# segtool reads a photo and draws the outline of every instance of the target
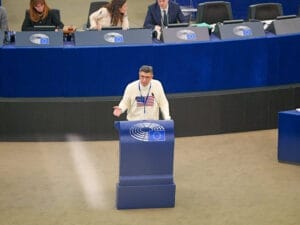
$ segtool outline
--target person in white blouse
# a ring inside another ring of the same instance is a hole
[[[93,13],[89,16],[90,28],[91,29],[95,29],[100,30],[104,27],[118,26],[122,27],[123,31],[129,29],[129,23],[127,13],[127,0],[112,0],[111,2],[105,5],[98,10]]]

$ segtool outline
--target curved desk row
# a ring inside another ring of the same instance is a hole
[[[80,135],[85,139],[111,139],[117,137],[113,125],[112,106],[119,101],[121,97],[108,97],[112,96],[121,96],[127,83],[138,78],[138,68],[145,63],[154,66],[155,77],[162,81],[170,101],[171,113],[175,123],[175,136],[183,136],[273,128],[277,126],[277,112],[298,107],[300,103],[299,85],[300,81],[299,63],[300,59],[300,34],[290,35],[228,41],[217,40],[191,44],[161,44],[137,46],[101,47],[81,47],[67,46],[59,48],[15,48],[11,46],[0,47],[0,112],[2,120],[0,127],[0,140],[27,140],[64,139],[66,134],[73,133]]]
[[[110,47],[77,47],[71,46],[56,48],[17,48],[4,46],[0,51],[0,97],[81,97],[104,96],[122,96],[126,84],[138,77],[138,70],[141,65],[148,64],[154,67],[155,77],[163,82],[166,93],[182,93],[259,87],[290,84],[300,82],[299,70],[300,54],[300,34],[292,35],[267,37],[229,41],[222,41],[218,40],[188,44],[159,44]]]

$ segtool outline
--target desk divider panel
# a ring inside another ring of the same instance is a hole
[[[241,39],[257,37],[261,37],[265,36],[265,33],[262,22],[243,22],[243,23],[223,24],[217,24],[215,28],[214,34],[220,38],[221,39]]]
[[[75,32],[75,45],[78,46],[95,46],[100,45],[115,46],[133,44],[139,44],[137,45],[146,44],[152,44],[152,31],[148,29],[131,29],[127,30],[113,30],[93,31]]]
[[[210,40],[208,28],[206,27],[182,27],[180,28],[167,28],[163,30],[162,34],[164,43],[189,43],[193,42],[206,41]]]
[[[278,20],[274,20],[270,25],[267,30],[278,35],[287,34],[300,33],[300,18],[298,17],[299,18],[286,19]]]
[[[18,47],[36,47],[40,48],[45,47],[62,47],[63,45],[63,32],[59,31],[58,32],[50,31],[26,31],[22,32],[16,32],[15,42],[15,46]]]

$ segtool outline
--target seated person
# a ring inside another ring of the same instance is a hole
[[[3,31],[7,31],[8,29],[8,22],[7,15],[6,11],[4,7],[0,6],[0,32],[1,30]]]
[[[54,11],[50,9],[45,0],[30,0],[30,5],[29,10],[26,10],[25,18],[22,25],[22,31],[30,31],[34,30],[34,26],[38,25],[42,26],[43,25],[52,26],[56,26],[57,29],[61,29],[65,26],[64,25],[60,20]]]
[[[149,6],[148,7],[147,15],[146,16],[143,27],[148,29],[152,29],[158,33],[159,35],[163,26],[168,26],[168,24],[178,23],[183,23],[188,22],[184,15],[183,14],[178,4],[172,1],[166,0],[158,0],[153,4]],[[166,13],[166,18],[164,21],[164,13]]]
[[[112,0],[111,2],[102,7],[98,10],[90,15],[89,18],[90,25],[90,29],[94,29],[101,30],[103,26],[104,27],[118,26],[122,27],[123,30],[129,29],[129,23],[127,13],[127,4],[126,0]]]

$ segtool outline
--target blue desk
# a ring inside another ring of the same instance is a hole
[[[279,161],[296,163],[300,163],[300,112],[295,110],[289,110],[291,111],[287,111],[279,112],[278,139],[278,159]]]
[[[138,68],[144,64],[154,65],[154,74],[157,79],[161,80],[167,93],[182,93],[260,87],[300,83],[299,69],[300,55],[300,34],[295,35],[277,36],[240,40],[225,41],[215,40],[190,44],[153,44],[141,46],[97,47],[85,47],[67,46],[56,48],[16,48],[12,46],[5,46],[0,49],[0,97],[14,98],[19,97],[79,97],[102,96],[121,96],[127,83],[138,78]]]

